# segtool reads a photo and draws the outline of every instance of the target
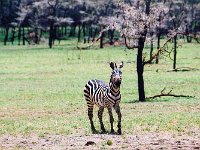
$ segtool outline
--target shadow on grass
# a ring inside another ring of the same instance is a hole
[[[181,99],[183,97],[170,98],[164,97],[166,98],[146,98],[144,102],[142,102],[138,100],[133,100],[124,102],[122,103],[129,104],[139,103],[154,102],[175,102]],[[184,97],[184,99],[191,99],[196,97],[191,97],[193,96],[189,97]]]
[[[172,70],[166,71],[169,72],[183,72],[194,71],[198,71],[200,70],[196,68],[184,67],[180,67],[182,68],[177,68]]]

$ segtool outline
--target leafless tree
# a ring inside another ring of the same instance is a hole
[[[156,29],[161,23],[161,21],[159,21],[159,17],[161,14],[165,15],[168,11],[161,2],[151,6],[151,0],[144,0],[140,1],[131,1],[131,5],[124,2],[123,1],[119,2],[119,10],[116,16],[112,18],[112,23],[109,25],[109,29],[114,29],[118,31],[124,39],[127,48],[132,49],[136,48],[137,50],[137,65],[138,85],[139,101],[145,101],[144,78],[143,80],[144,65],[148,63],[150,60],[146,61],[143,55],[143,51],[145,43],[150,38],[152,38],[150,33]],[[150,58],[155,60],[155,57]]]

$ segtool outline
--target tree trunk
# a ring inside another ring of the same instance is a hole
[[[38,36],[39,38],[39,42],[42,37],[43,35],[43,30],[40,30],[40,32]]]
[[[174,56],[173,69],[176,69],[176,64],[177,50],[177,36],[178,35],[174,36]]]
[[[152,60],[153,50],[153,40],[151,40],[150,55],[150,60]],[[152,64],[152,61],[149,63]]]
[[[191,43],[192,42],[192,38],[187,35],[189,35],[189,31],[187,26],[186,28],[186,32],[185,30],[186,34],[187,43]]]
[[[51,23],[49,33],[49,48],[52,48],[53,42],[53,31],[54,33],[53,29],[54,31],[53,27],[53,23]]]
[[[148,16],[150,12],[150,8],[151,0],[146,0],[146,10],[145,11],[147,12],[145,12]]]
[[[25,45],[25,30],[23,26],[22,31],[22,33],[23,45]]]
[[[90,41],[93,37],[93,28],[91,26],[90,29],[89,35]]]
[[[143,50],[146,37],[147,31],[147,26],[145,26],[143,36],[142,34],[138,40],[138,44],[139,48],[138,46],[137,62],[137,68],[138,82],[138,86],[139,100],[140,102],[144,102],[145,100],[145,95],[144,84],[143,73],[144,69],[143,58]],[[150,6],[151,0],[146,0],[146,12],[145,12],[148,16],[150,12]]]
[[[90,27],[88,27],[87,30],[88,30],[87,43],[91,42],[90,41]]]
[[[139,47],[138,47],[137,62],[137,67],[138,83],[138,87],[139,101],[143,102],[145,101],[145,97],[144,84],[143,73],[144,69],[143,60],[143,53],[144,43],[144,39],[141,37],[140,36],[138,43]]]
[[[106,33],[102,33],[102,36],[100,38],[100,48],[103,48],[103,42],[105,34]]]
[[[5,46],[7,44],[9,31],[9,27],[6,27],[5,31],[6,30],[5,32],[4,43]]]
[[[21,39],[21,27],[19,27],[18,36],[18,45],[20,45]]]
[[[160,37],[161,37],[160,33],[158,33],[157,38],[157,51],[160,47]],[[159,52],[158,55],[156,57],[156,64],[160,63],[159,62]]]
[[[81,42],[81,25],[79,23],[78,28],[78,42]]]
[[[110,30],[108,31],[109,33],[109,44],[112,45],[114,44],[113,40],[114,38],[114,34],[115,30]]]
[[[15,34],[15,27],[13,27],[12,30],[12,39],[11,37],[12,46],[14,44]]]
[[[150,60],[152,60],[153,50],[153,40],[151,39],[150,48]],[[152,37],[153,36],[153,32],[151,32],[150,35]],[[152,64],[152,61],[149,63]]]
[[[35,28],[35,32],[34,30],[35,34],[35,44],[39,44],[39,39],[38,32],[38,28]]]
[[[52,45],[56,44],[55,43],[56,38],[58,41],[59,39],[57,35],[58,30],[56,29],[60,28],[58,26],[54,26],[53,29],[53,33],[52,38],[53,40]]]
[[[84,43],[86,43],[86,33],[85,28],[85,24],[82,25],[83,31],[83,35]]]

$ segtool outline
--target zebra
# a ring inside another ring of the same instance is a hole
[[[110,119],[111,129],[110,133],[114,135],[115,132],[113,128],[113,124],[114,120],[112,112],[112,108],[114,108],[118,116],[118,123],[117,127],[118,127],[117,133],[121,135],[121,117],[122,117],[119,104],[121,99],[120,88],[121,83],[122,79],[122,74],[121,69],[123,66],[123,62],[120,63],[122,64],[117,65],[116,63],[112,62],[110,64],[112,71],[110,79],[109,85],[106,84],[102,81],[96,79],[87,81],[89,82],[84,86],[84,96],[87,103],[88,111],[88,116],[90,121],[91,129],[93,133],[97,133],[97,131],[95,128],[93,121],[93,111],[94,105],[97,105],[99,108],[98,112],[98,116],[100,124],[101,129],[101,133],[105,133],[106,131],[102,119],[104,108],[107,108],[108,110],[109,115]]]

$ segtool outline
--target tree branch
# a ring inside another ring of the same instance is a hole
[[[150,63],[155,59],[156,59],[157,56],[161,53],[167,52],[169,55],[171,52],[170,50],[170,52],[165,49],[165,45],[166,47],[169,41],[170,42],[173,38],[174,37],[169,37],[171,38],[167,39],[161,48],[157,49],[157,52],[150,58],[152,59],[146,60],[148,61],[143,60],[143,66]]]
[[[181,68],[177,68],[172,70],[167,71],[167,72],[176,71],[174,72],[180,71],[184,72],[185,71],[196,71],[200,70],[196,68],[184,67],[179,67]]]
[[[180,35],[185,35],[195,39],[197,42],[198,43],[200,43],[198,40],[198,36],[197,38],[196,35],[192,34],[188,34],[184,32],[178,32],[171,37],[167,39],[161,48],[157,49],[157,52],[150,58],[152,59],[146,60],[148,61],[143,60],[143,65],[149,64],[155,59],[156,59],[157,56],[161,53],[167,53],[170,57],[170,55],[173,51],[173,47],[171,50],[172,51],[169,51],[165,48],[167,45],[175,36]]]
[[[153,99],[162,97],[166,96],[179,97],[183,97],[192,98],[195,96],[183,95],[169,94],[158,94],[160,95],[156,95],[151,97],[147,97],[146,99]]]
[[[173,89],[171,89],[168,93],[164,93],[164,92],[166,89],[165,87],[161,92],[160,94],[152,96],[153,97],[147,97],[147,99],[154,99],[160,97],[158,98],[167,96],[178,97],[184,97],[191,98],[195,96],[183,95],[171,94],[171,93]]]

